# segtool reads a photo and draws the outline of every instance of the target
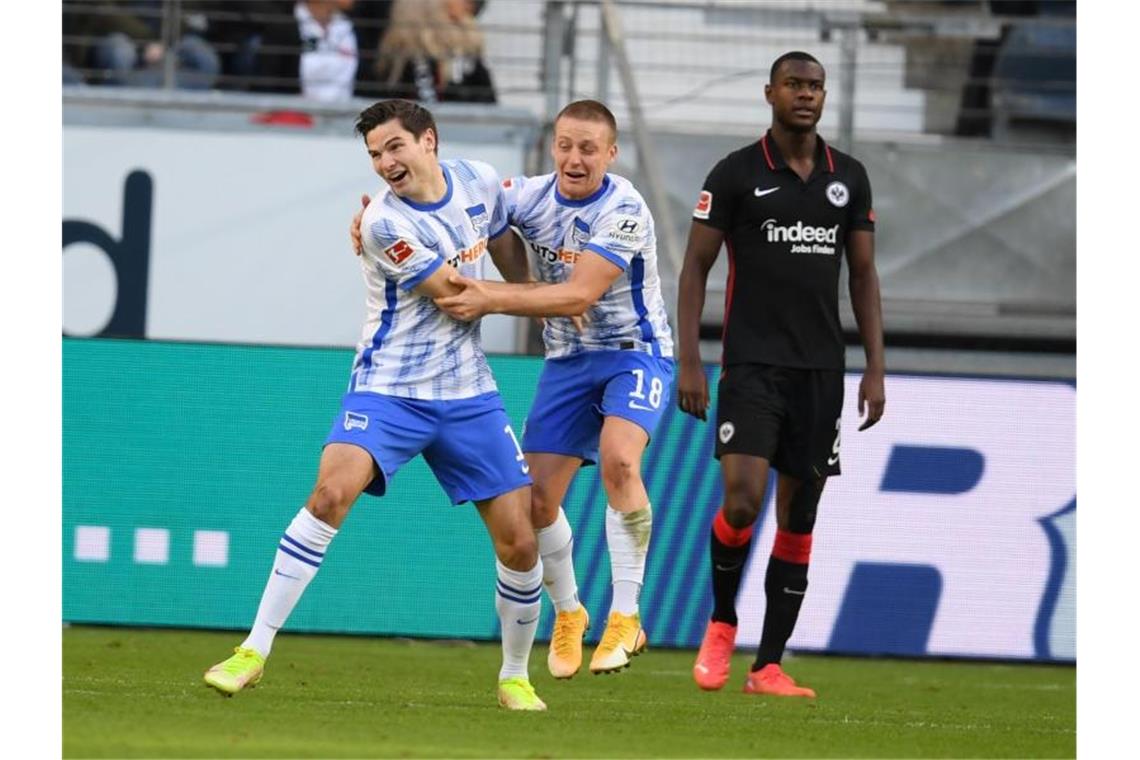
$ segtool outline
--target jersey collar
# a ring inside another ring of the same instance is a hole
[[[438,201],[434,203],[419,203],[409,198],[398,196],[402,201],[418,211],[434,211],[441,208],[451,200],[453,193],[453,182],[451,174],[446,165],[441,163],[440,165],[442,169],[446,185],[446,190],[444,196]]]
[[[761,139],[760,144],[764,158],[769,170],[776,171],[787,169],[787,164],[771,134],[770,128]],[[817,134],[817,139],[814,174],[820,171],[835,172],[834,160],[830,148],[821,136]]]
[[[579,199],[568,199],[559,192],[556,178],[554,192],[556,201],[562,205],[572,207],[580,207],[588,205],[599,199],[608,189],[611,183],[610,176],[606,174],[600,187],[593,193],[585,198]]]

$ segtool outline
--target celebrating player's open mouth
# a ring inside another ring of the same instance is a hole
[[[572,198],[582,198],[589,195],[599,186],[604,175],[594,176],[587,167],[571,169],[562,168],[558,173],[559,181],[559,187],[565,196]]]
[[[385,178],[391,186],[395,187],[402,183],[409,175],[409,171],[405,168],[401,168],[401,169],[388,173]]]

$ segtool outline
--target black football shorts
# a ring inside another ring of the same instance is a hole
[[[809,479],[840,474],[839,452],[840,442],[839,424],[844,394],[844,374],[842,370],[801,369],[759,364],[743,364],[729,366],[722,374],[719,383],[715,456],[718,460],[725,454],[742,454],[766,458],[778,472],[802,479]]]

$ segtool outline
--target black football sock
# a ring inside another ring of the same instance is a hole
[[[758,653],[751,670],[756,671],[768,664],[780,662],[787,642],[793,632],[808,585],[808,560],[810,556],[811,534],[796,534],[778,529],[765,580],[765,588],[767,605]]]
[[[738,621],[735,606],[736,598],[751,545],[752,526],[742,529],[736,529],[727,523],[722,510],[717,513],[712,526],[710,540],[711,571],[714,600],[712,620],[736,626]]]

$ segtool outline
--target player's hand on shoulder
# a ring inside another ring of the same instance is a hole
[[[481,281],[465,277],[459,273],[454,271],[448,274],[447,282],[451,293],[434,297],[436,306],[452,317],[462,321],[472,321],[481,317],[491,310],[491,296]]]
[[[701,420],[706,420],[706,412],[709,405],[709,398],[708,383],[702,366],[699,362],[693,363],[679,362],[678,391],[678,405],[682,411]]]
[[[880,370],[872,370],[868,369],[864,373],[860,383],[857,409],[861,417],[866,409],[866,417],[857,430],[863,431],[876,424],[883,416],[885,409],[885,389],[884,372]]]
[[[357,211],[353,218],[349,228],[350,238],[355,255],[360,256],[363,252],[363,245],[361,229],[364,212],[370,202],[370,197],[366,194],[362,194],[361,199],[361,209]]]

